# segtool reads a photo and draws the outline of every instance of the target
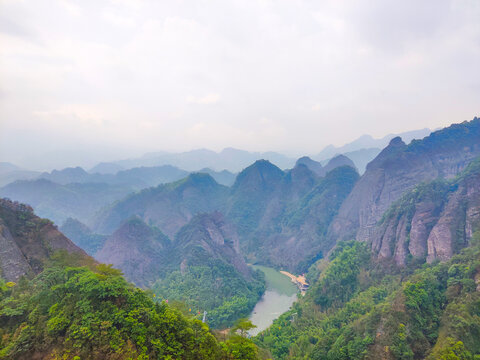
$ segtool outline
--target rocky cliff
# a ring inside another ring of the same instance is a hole
[[[448,259],[468,244],[474,231],[480,227],[480,159],[475,160],[453,181],[438,180],[433,182],[421,184],[403,196],[388,210],[371,236],[372,248],[379,258],[393,258],[398,265],[405,265],[412,260],[432,262],[437,259],[443,261]]]
[[[476,156],[480,155],[480,119],[476,118],[471,121],[453,125],[449,127],[435,132],[422,140],[414,140],[408,146],[398,137],[391,140],[390,144],[368,165],[365,173],[360,179],[351,193],[345,201],[329,230],[329,238],[334,241],[352,238],[363,241],[369,240],[374,234],[378,221],[393,202],[397,200],[407,191],[411,190],[418,184],[425,181],[431,181],[438,178],[452,178],[468,165]]]
[[[21,276],[37,274],[43,270],[44,262],[48,260],[56,251],[61,250],[76,254],[78,259],[87,261],[92,260],[84,251],[76,246],[60,232],[56,228],[51,221],[35,216],[31,207],[5,199],[0,199],[0,264],[1,276],[8,281],[17,281]]]
[[[173,247],[170,253],[170,264],[174,267],[179,267],[182,272],[189,266],[200,266],[208,264],[212,260],[219,260],[234,267],[238,272],[248,279],[250,278],[250,271],[239,251],[239,239],[234,226],[226,221],[221,213],[217,212],[210,214],[198,214],[185,226],[179,231],[175,239]]]
[[[117,268],[122,270],[126,278],[139,286],[146,286],[161,276],[164,268],[168,260],[168,254],[170,243],[169,239],[159,230],[146,224],[139,217],[134,217],[125,221],[106,241],[103,247],[96,253],[95,258],[100,261],[108,264],[112,264]]]

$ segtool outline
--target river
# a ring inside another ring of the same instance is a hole
[[[253,268],[261,270],[265,274],[266,286],[266,291],[253,310],[249,318],[257,327],[249,331],[250,335],[254,336],[269,327],[273,322],[277,318],[283,313],[289,310],[290,307],[297,298],[298,289],[291,281],[288,277],[276,270],[265,266],[254,265]]]

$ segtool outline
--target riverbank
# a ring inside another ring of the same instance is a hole
[[[285,312],[289,310],[292,304],[296,301],[298,290],[294,283],[287,277],[275,269],[263,266],[256,265],[252,268],[260,270],[265,274],[266,286],[266,291],[253,310],[249,318],[256,327],[248,333],[253,336],[266,329],[272,324],[275,319]]]

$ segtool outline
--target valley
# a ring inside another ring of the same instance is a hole
[[[249,332],[250,336],[254,336],[268,328],[280,315],[288,311],[297,298],[298,289],[296,287],[288,278],[281,274],[278,270],[260,265],[255,265],[254,269],[262,271],[265,275],[266,289],[262,297],[257,303],[251,313],[249,318],[256,327]]]
[[[214,1],[90,0],[0,0],[0,360],[480,360],[480,0],[387,1],[383,0],[327,1],[298,0]]]
[[[2,200],[0,265],[5,282],[30,281],[41,282],[49,271],[73,271],[73,275],[127,281],[142,289],[134,290],[125,282],[123,286],[142,293],[152,307],[165,306],[191,322],[189,326],[199,326],[206,312],[204,331],[212,331],[212,341],[224,342],[215,352],[227,351],[227,334],[264,358],[287,359],[337,359],[339,353],[347,354],[345,359],[385,358],[390,359],[433,358],[461,342],[466,353],[475,354],[480,351],[472,336],[480,332],[477,310],[480,265],[477,248],[480,219],[480,118],[453,125],[407,144],[395,137],[366,167],[365,173],[359,174],[354,163],[344,155],[335,156],[325,164],[302,156],[291,169],[283,170],[267,160],[257,160],[238,173],[230,185],[220,184],[211,172],[175,172],[173,181],[158,177],[166,168],[140,169],[131,182],[116,181],[124,169],[113,175],[90,174],[79,168],[52,172],[36,180],[22,180],[6,185],[0,191],[15,200]],[[0,320],[13,331],[17,325],[15,311],[22,303],[20,292],[2,286],[4,297],[16,305],[3,305]],[[469,330],[458,330],[449,338],[444,333],[457,322],[445,319],[455,311],[462,312]],[[16,335],[8,335],[4,341],[4,354],[13,354],[20,340]],[[35,217],[37,211],[63,223],[59,228],[49,220]],[[70,269],[65,264],[87,267],[92,274]],[[135,339],[137,355],[144,350]],[[51,332],[65,335],[65,327]],[[59,350],[71,345],[59,343]]]

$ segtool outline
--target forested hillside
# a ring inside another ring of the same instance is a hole
[[[340,243],[336,251],[331,254],[327,263],[318,264],[322,269],[320,276],[304,298],[297,302],[290,311],[280,316],[269,329],[257,336],[256,340],[259,345],[270,350],[275,359],[445,359],[476,359],[480,355],[480,255],[480,232],[471,239],[471,245],[447,262],[393,271],[391,263],[380,263],[376,261],[365,243],[354,242]],[[319,269],[312,269],[310,276],[317,276]]]
[[[328,257],[316,262],[306,275],[312,285],[305,297],[299,300],[290,311],[281,316],[271,327],[256,338],[257,344],[270,350],[275,358],[282,359],[475,359],[480,356],[480,246],[479,189],[480,159],[476,159],[453,180],[441,180],[420,184],[391,206],[377,225],[377,231],[388,244],[380,248],[377,237],[365,242],[350,241],[338,243]],[[421,217],[422,221],[414,221],[415,217]],[[405,252],[401,262],[398,257]],[[386,237],[386,231],[390,231],[390,237]]]
[[[96,262],[57,231],[50,221],[36,217],[29,207],[2,199],[0,203],[0,218],[2,234],[0,286],[0,359],[153,359],[157,358],[186,359],[257,359],[257,350],[253,343],[242,336],[233,333],[219,341],[204,323],[173,308],[164,301],[158,301],[151,292],[147,293],[126,282],[120,271]],[[10,259],[2,256],[14,253],[18,255],[19,272],[12,272],[14,267]]]

